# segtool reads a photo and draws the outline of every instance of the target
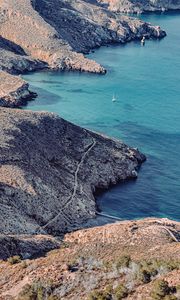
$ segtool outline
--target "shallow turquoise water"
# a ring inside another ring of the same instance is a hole
[[[36,100],[28,104],[27,109],[49,111],[57,113],[64,118],[82,126],[122,139],[127,143],[139,149],[147,155],[147,162],[142,166],[138,180],[116,186],[98,198],[98,202],[103,212],[117,216],[123,219],[143,218],[148,216],[167,217],[173,219],[180,220],[180,111],[180,14],[175,13],[157,14],[143,15],[143,19],[161,26],[167,31],[168,36],[160,41],[151,40],[146,42],[145,47],[141,47],[139,42],[132,42],[123,46],[102,47],[88,56],[102,63],[109,71],[105,76],[91,74],[40,72],[23,76],[39,94]],[[118,100],[114,104],[111,100],[114,92]]]

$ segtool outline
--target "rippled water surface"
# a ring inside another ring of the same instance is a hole
[[[108,73],[104,76],[88,74],[40,72],[23,76],[39,94],[36,100],[28,104],[27,109],[36,110],[45,110],[57,113],[64,118],[82,126],[122,139],[127,143],[138,148],[146,154],[148,160],[141,168],[138,180],[119,185],[99,197],[98,202],[103,212],[117,216],[123,219],[143,218],[148,216],[167,217],[180,221],[180,87],[180,14],[174,13],[158,14],[143,15],[142,18],[157,25],[161,25],[167,32],[167,37],[160,41],[151,40],[146,42],[145,47],[141,47],[139,42],[132,42],[123,46],[102,47],[88,56],[103,64],[108,69]],[[111,101],[113,93],[118,97],[116,103]]]

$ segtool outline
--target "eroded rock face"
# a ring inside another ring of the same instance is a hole
[[[59,37],[57,31],[42,18],[33,8],[30,0],[21,0],[17,2],[14,0],[10,1],[1,0],[0,19],[1,24],[0,29],[0,35],[6,40],[10,41],[14,44],[19,46],[23,50],[25,54],[37,60],[40,60],[48,64],[51,68],[66,69],[77,69],[83,71],[90,71],[100,73],[104,72],[104,70],[96,61],[89,64],[89,60],[82,55],[74,52],[72,50],[68,43]]]
[[[47,68],[63,70],[75,70],[103,74],[107,73],[105,68],[98,63],[85,57],[81,52],[86,53],[93,48],[110,43],[124,43],[134,39],[140,38],[144,35],[148,38],[161,38],[165,36],[165,32],[157,26],[153,26],[145,22],[127,17],[118,15],[102,8],[94,3],[93,4],[83,0],[74,1],[66,0],[61,1],[57,0],[50,0],[46,1],[42,0],[10,0],[0,0],[0,70],[13,74],[20,74],[29,71],[34,71],[40,69]],[[11,84],[15,98],[9,97],[9,91],[5,91],[6,99],[1,97],[1,105],[13,107],[21,104],[21,100],[27,97],[27,85],[24,84],[21,91]],[[7,76],[5,76],[3,80],[1,72],[1,79],[6,82]],[[17,82],[15,79],[11,81]]]
[[[80,0],[76,1],[67,1],[51,0],[47,1],[43,0],[34,0],[34,7],[43,18],[57,30],[58,35],[70,45],[73,50],[80,52],[86,52],[93,48],[106,44],[115,42],[122,43],[132,40],[136,38],[141,38],[144,34],[148,37],[163,37],[165,33],[160,29],[159,34],[157,28],[150,25],[139,20],[123,16],[118,16],[117,14],[111,13],[95,5]]]
[[[135,13],[139,13],[149,11],[156,11],[175,10],[179,10],[180,8],[180,0],[143,0],[139,1],[135,0],[97,0],[97,4],[98,3],[102,5],[106,5],[106,7],[112,11],[116,12]]]
[[[15,43],[7,39],[0,36],[0,70],[2,70],[12,74],[18,74],[23,73],[28,71],[32,71],[44,68],[46,67],[46,64],[38,60],[34,59],[30,56],[27,56],[25,52],[22,47],[21,47]],[[0,19],[0,24],[2,21],[2,19]],[[10,30],[13,31],[13,29]]]
[[[14,75],[20,74],[25,72],[29,72],[38,70],[43,69],[47,67],[47,64],[34,59],[29,56],[24,56],[18,55],[14,53],[11,51],[7,51],[1,48],[0,49],[0,70],[2,70],[11,74],[16,74]]]
[[[51,232],[49,233],[58,234],[71,230],[89,218],[95,217],[96,213],[95,200],[93,194],[96,187],[102,188],[106,188],[110,185],[135,176],[135,169],[144,161],[145,157],[136,150],[130,148],[123,143],[91,132],[67,122],[53,114],[47,113],[36,113],[32,112],[7,109],[0,109],[0,228],[0,232],[6,234],[19,234],[26,233],[30,234]]]
[[[18,76],[13,76],[5,72],[1,71],[0,72],[0,106],[9,107],[17,107],[24,103],[29,99],[36,95],[30,91],[29,88],[29,84],[27,83]]]
[[[83,55],[76,52],[86,52],[95,47],[110,43],[116,42],[123,43],[137,38],[141,38],[142,36],[160,38],[165,36],[165,32],[159,28],[138,20],[126,17],[121,17],[98,6],[82,0],[75,1],[65,0],[61,1],[55,0],[50,0],[46,1],[42,0],[18,0],[20,1],[13,0],[9,1],[5,0],[0,0],[0,35],[6,51],[10,51],[21,56],[24,62],[26,56],[30,56],[30,60],[35,60],[37,67],[42,62],[47,63],[50,68],[86,71],[98,73],[105,73],[104,68],[94,61],[90,60]],[[14,60],[12,60],[12,69],[14,66]],[[33,62],[31,66],[33,69]]]
[[[9,258],[10,257],[17,255],[24,259],[29,259],[29,258],[42,256],[47,252],[53,249],[59,248],[61,244],[58,240],[50,236],[46,235],[39,235],[35,236],[27,235],[13,235],[11,236],[0,234],[0,260],[5,260]]]

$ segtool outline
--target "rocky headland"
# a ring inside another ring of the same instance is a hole
[[[39,233],[43,234],[52,233],[53,235],[60,234],[78,227],[83,222],[92,217],[96,217],[96,206],[94,195],[97,188],[105,189],[115,184],[120,181],[137,177],[137,169],[146,158],[136,149],[130,148],[122,142],[110,139],[106,137],[81,128],[66,121],[53,114],[47,113],[38,113],[2,108],[0,111],[0,195],[1,199],[0,216],[0,233],[5,234],[35,234]]]
[[[49,68],[57,70],[76,70],[103,74],[106,72],[105,68],[98,63],[85,57],[83,53],[88,53],[91,49],[112,43],[123,43],[146,36],[148,38],[162,38],[167,34],[160,28],[134,18],[119,15],[98,5],[93,1],[87,1],[81,0],[75,1],[65,0],[61,1],[55,0],[51,0],[47,1],[43,0],[13,0],[9,1],[5,0],[0,0],[0,70],[13,74],[20,74],[29,71],[33,71],[45,68]],[[16,103],[18,107],[18,102],[13,102],[12,107]],[[22,92],[22,101],[24,98],[24,92]],[[3,105],[3,100],[0,105]]]
[[[46,1],[42,0],[31,0],[9,1],[1,0],[0,21],[0,34],[2,38],[10,42],[9,46],[12,48],[11,43],[18,54],[30,56],[31,58],[46,62],[51,68],[81,70],[100,73],[104,71],[102,67],[97,63],[90,61],[78,52],[87,52],[91,49],[106,44],[114,42],[126,42],[143,36],[160,38],[165,36],[165,32],[156,26],[143,22],[139,20],[124,16],[119,16],[94,4],[91,4],[86,1],[80,0],[76,1],[64,0],[63,1],[53,0]]]
[[[31,98],[36,96],[34,92],[33,94],[29,89],[29,84],[23,80],[18,76],[13,76],[6,72],[2,71],[0,71],[0,106],[9,107],[17,107],[21,105],[26,103],[24,102]]]
[[[170,10],[179,10],[180,8],[180,0],[143,0],[139,1],[135,0],[97,0],[97,3],[107,8],[111,11],[115,12],[128,13],[134,13],[153,12],[157,12],[162,11],[162,12]]]

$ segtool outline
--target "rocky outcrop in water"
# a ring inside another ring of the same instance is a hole
[[[97,3],[104,5],[110,10],[115,12],[132,13],[152,12],[158,11],[175,10],[179,10],[180,8],[180,0],[145,0],[141,1],[133,0],[126,0],[128,1],[122,0],[97,0]]]
[[[34,93],[30,92],[29,88],[29,84],[27,83],[18,76],[13,76],[5,72],[1,71],[0,72],[0,106],[9,107],[15,107],[19,106],[29,99],[30,99],[36,95]]]
[[[93,194],[96,188],[106,189],[110,185],[137,176],[136,168],[144,161],[145,157],[135,149],[130,148],[123,143],[97,134],[81,128],[70,123],[50,113],[40,113],[0,108],[0,225],[0,233],[7,234],[23,234],[48,233],[59,234],[75,228],[88,219],[96,216],[96,206]]]

